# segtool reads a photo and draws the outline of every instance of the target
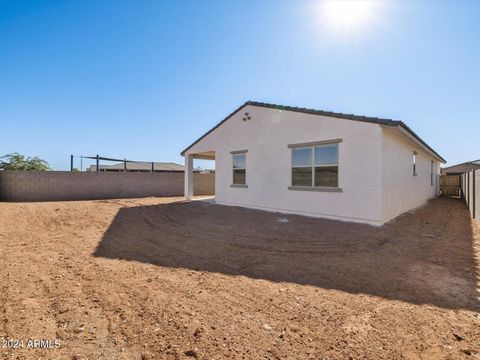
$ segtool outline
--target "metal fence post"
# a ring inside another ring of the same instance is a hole
[[[99,172],[99,156],[97,153],[96,158],[96,172]]]
[[[71,160],[70,158],[71,162],[70,160],[71,167],[70,171],[72,172],[73,171],[73,167],[74,157],[75,156],[71,155]]]

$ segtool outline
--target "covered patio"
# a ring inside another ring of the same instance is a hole
[[[192,200],[194,195],[194,159],[203,160],[215,160],[215,151],[210,151],[194,153],[185,154],[185,176],[184,187],[185,185],[184,195],[187,200]]]

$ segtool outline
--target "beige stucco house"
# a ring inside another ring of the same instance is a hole
[[[193,195],[193,159],[215,159],[216,167],[215,201],[219,204],[240,206],[264,210],[380,225],[409,210],[421,205],[438,193],[440,165],[446,161],[408,127],[403,122],[390,120],[269,104],[249,101],[241,106],[182,152],[185,157],[185,196],[190,199]]]

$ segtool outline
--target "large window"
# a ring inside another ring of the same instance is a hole
[[[305,146],[298,146],[292,147],[292,187],[332,188],[338,188],[338,163],[339,143],[330,144],[324,144]]]
[[[233,179],[232,184],[235,185],[246,185],[246,151],[242,152],[232,152],[233,168]]]

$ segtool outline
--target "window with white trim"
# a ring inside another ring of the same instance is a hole
[[[237,185],[246,185],[246,152],[241,152],[243,153],[233,153],[232,155],[233,171],[233,177],[232,184]]]
[[[292,147],[292,187],[321,187],[338,188],[338,163],[339,143],[330,144],[296,147]]]

